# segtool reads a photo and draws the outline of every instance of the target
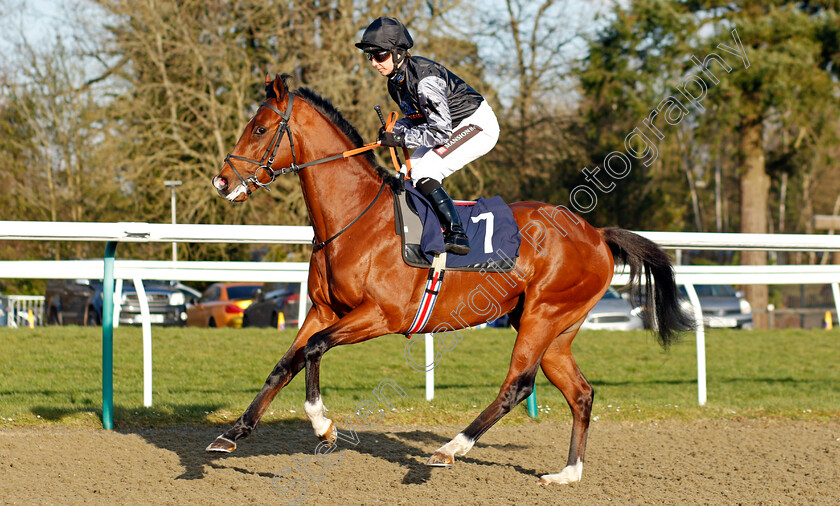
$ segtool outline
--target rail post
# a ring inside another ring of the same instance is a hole
[[[536,419],[538,415],[536,395],[536,387],[535,384],[531,393],[527,398],[527,407],[528,413],[531,418]]]
[[[696,346],[697,362],[698,404],[701,406],[705,406],[707,399],[705,341],[705,335],[703,315],[701,304],[693,283],[685,283],[684,285],[690,302],[693,308],[696,325]]]
[[[113,316],[114,262],[117,242],[107,242],[105,250],[104,263],[103,288],[102,337],[102,383],[103,387],[102,412],[102,420],[104,429],[113,431]]]
[[[430,333],[426,333],[424,338],[425,340],[425,357],[426,373],[425,396],[427,401],[431,401],[434,397],[434,370],[435,366],[434,343],[434,334]]]

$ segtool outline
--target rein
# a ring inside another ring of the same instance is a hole
[[[235,155],[229,153],[224,160],[244,186],[248,196],[252,193],[248,183],[252,183],[259,188],[269,191],[268,185],[274,182],[279,175],[296,174],[307,167],[357,155],[381,146],[379,142],[369,143],[361,147],[302,164],[297,164],[292,134],[288,121],[290,120],[295,93],[290,91],[287,108],[284,114],[275,107],[266,101],[261,104],[278,114],[281,120],[265,153],[259,161]],[[358,216],[336,234],[322,242],[317,242],[313,237],[313,245],[315,250],[321,249],[347,230],[372,208],[384,189],[386,183],[383,178],[382,184],[373,200]],[[292,161],[289,167],[277,169],[272,167],[277,152],[284,136],[288,136],[292,157]],[[258,165],[254,175],[246,179],[235,168],[231,159]],[[258,178],[260,169],[264,171],[270,176],[269,182],[263,183]]]

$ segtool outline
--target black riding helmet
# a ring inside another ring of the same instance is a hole
[[[400,21],[395,18],[389,17],[379,17],[372,22],[366,29],[363,34],[361,41],[354,45],[364,51],[386,50],[391,51],[394,56],[394,62],[396,66],[401,62],[406,53],[413,45],[413,40],[410,34],[406,28]]]

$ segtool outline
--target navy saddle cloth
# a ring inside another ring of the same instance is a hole
[[[485,270],[489,272],[507,272],[514,268],[522,238],[510,208],[499,196],[490,198],[481,198],[473,202],[456,202],[456,207],[470,242],[471,250],[467,255],[447,254],[446,268],[454,270]],[[406,182],[405,191],[395,193],[396,219],[397,232],[403,238],[403,257],[407,264],[416,267],[429,267],[435,254],[443,252],[445,248],[439,219],[430,204],[410,183]]]

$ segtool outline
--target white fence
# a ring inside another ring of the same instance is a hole
[[[35,296],[7,295],[5,296],[0,296],[0,327],[4,326],[12,328],[25,327],[30,327],[42,324],[44,315],[44,296]]]
[[[701,305],[693,285],[730,284],[778,285],[783,284],[831,284],[837,316],[840,317],[840,265],[813,266],[809,265],[800,266],[675,266],[676,282],[685,286],[690,300],[694,308],[695,321],[703,322],[703,315]],[[698,404],[705,405],[707,398],[705,356],[705,326],[698,323],[696,333],[698,384]],[[614,277],[613,284],[626,285],[627,275],[618,275]],[[763,312],[767,308],[753,308]],[[764,247],[769,250],[774,248]]]
[[[42,240],[122,242],[192,242],[274,244],[310,244],[313,236],[311,227],[232,225],[181,225],[133,223],[19,222],[0,222],[0,240]],[[117,260],[114,269],[114,277],[118,279],[134,279],[136,286],[140,279],[167,279],[213,281],[230,279],[264,281],[306,281],[305,264],[218,262],[150,262]],[[840,265],[822,266],[677,266],[677,282],[685,285],[697,316],[702,318],[702,311],[693,284],[831,284],[837,309],[840,316]],[[818,235],[636,232],[667,249],[712,250],[840,251],[840,236]],[[61,267],[45,268],[37,262],[12,261],[0,263],[0,278],[50,278],[101,277],[107,270],[100,261],[60,262]],[[700,324],[697,331],[698,379],[698,402],[703,405],[706,400],[704,328]],[[433,396],[433,370],[427,373],[427,397]],[[431,336],[427,335],[427,364],[434,354]],[[617,274],[612,284],[624,284],[627,278]],[[148,371],[151,363],[151,336],[148,340]],[[142,282],[137,291],[142,294]]]
[[[270,244],[310,244],[314,235],[311,227],[291,226],[227,225],[193,224],[154,224],[137,222],[104,223],[72,222],[0,221],[0,240],[41,240],[103,242],[152,242]]]
[[[301,283],[301,300],[306,300],[308,275],[308,263],[304,262],[184,262],[128,260],[114,260],[114,278],[118,280],[163,280],[196,281],[292,282]],[[98,260],[37,261],[0,261],[0,278],[33,279],[104,279],[104,261]],[[114,323],[118,322],[116,315],[119,310],[120,282],[114,296]],[[298,321],[302,323],[306,313],[306,307],[303,303],[299,308]],[[141,314],[143,323],[149,319],[148,311]]]
[[[117,281],[113,297],[113,312],[110,320],[118,327],[122,284],[124,280],[132,281],[140,303],[143,334],[144,364],[144,406],[151,406],[153,393],[151,316],[142,280],[211,281],[230,280],[252,282],[300,282],[300,301],[306,301],[308,291],[308,262],[193,262],[114,260],[113,276]],[[67,261],[0,261],[0,278],[29,279],[103,279],[105,273],[104,260],[71,260]],[[298,322],[303,322],[307,308],[302,302],[298,311]],[[43,296],[40,296],[39,319],[44,317]],[[106,317],[103,313],[103,324]]]

